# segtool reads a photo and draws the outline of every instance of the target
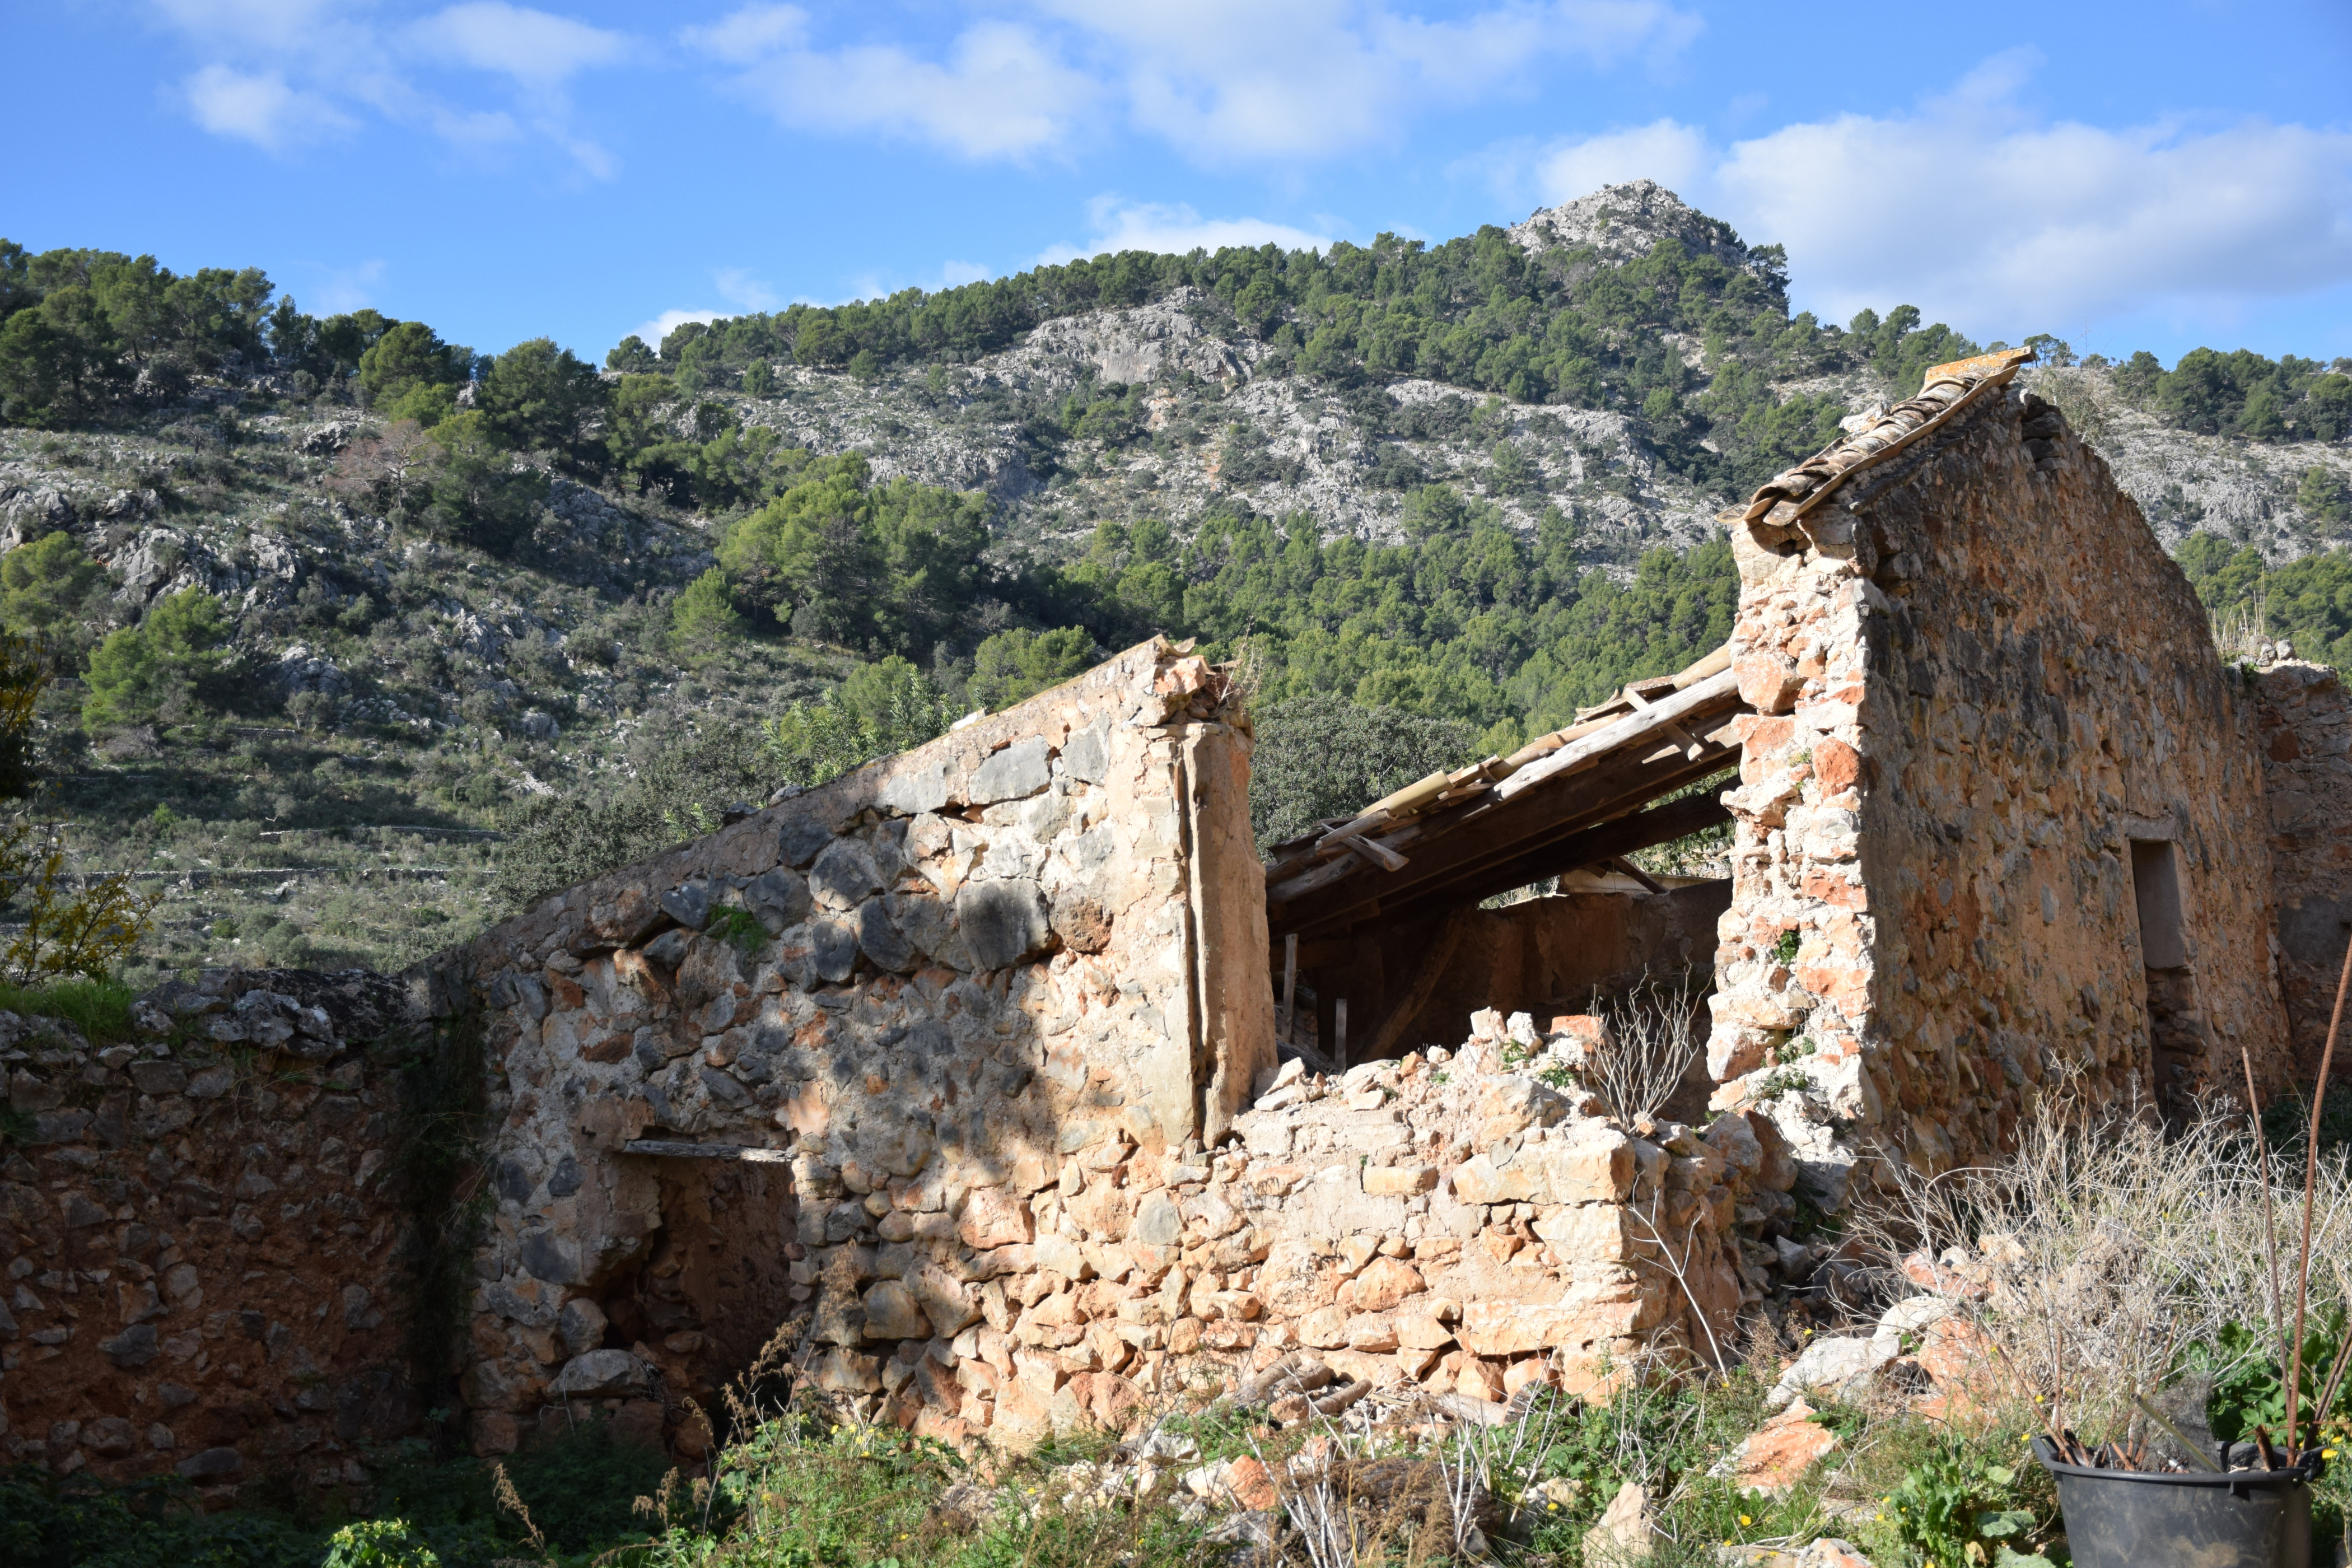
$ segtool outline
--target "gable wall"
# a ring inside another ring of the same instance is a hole
[[[1749,701],[1741,786],[1726,797],[1737,815],[1736,903],[1723,923],[1711,1058],[1718,1104],[1763,1108],[1796,1143],[1821,1201],[1842,1199],[1858,1150],[1881,1142],[1927,1172],[2004,1148],[2019,1118],[2053,1080],[2078,1078],[2096,1098],[2154,1097],[2175,1111],[2195,1089],[2232,1080],[2242,1045],[2272,1082],[2283,1072],[2285,1025],[2270,957],[2269,847],[2250,695],[2221,667],[2195,595],[2097,457],[2011,388],[1992,393],[1900,458],[1859,477],[1802,521],[1732,525],[1744,585],[1734,645]],[[2189,953],[2186,973],[2154,978],[2170,1016],[2154,1046],[2130,867],[2133,837],[2177,844]]]

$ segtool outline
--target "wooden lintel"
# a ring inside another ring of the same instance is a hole
[[[629,1140],[624,1146],[624,1152],[652,1157],[722,1160],[762,1163],[789,1163],[792,1156],[785,1151],[770,1147],[648,1139]]]

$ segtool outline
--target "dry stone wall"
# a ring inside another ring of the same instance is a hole
[[[173,1470],[216,1506],[264,1476],[322,1489],[365,1482],[361,1450],[416,1430],[424,1412],[407,1383],[396,1259],[406,1231],[393,1191],[395,1094],[367,1047],[415,1024],[399,984],[362,972],[207,971],[194,984],[173,981],[138,1005],[139,1041],[96,1048],[67,1022],[0,1014],[0,1070],[5,1071],[9,1118],[0,1147],[0,1452],[8,1462],[119,1480]]]
[[[2011,390],[1991,396],[1796,522],[1787,502],[1753,526],[1730,521],[1744,584],[1733,643],[1744,697],[1742,783],[1724,798],[1736,814],[1735,902],[1721,926],[1709,1061],[1718,1107],[1762,1110],[1795,1146],[1811,1196],[1827,1207],[1844,1201],[1857,1156],[1880,1147],[1927,1172],[2008,1147],[2018,1118],[2056,1078],[2080,1079],[2104,1097],[2151,1096],[2173,1109],[2247,1049],[2273,1082],[2283,1071],[2285,1026],[2269,956],[2268,843],[2253,702],[2213,651],[2201,606],[2102,463],[2046,405]],[[2142,958],[2132,841],[2169,846],[2178,868],[2186,963],[2152,976]],[[2163,1010],[2160,1060],[2151,1046],[2151,996]]]
[[[1004,1279],[1031,1274],[1037,1193],[1055,1189],[1074,1160],[1183,1162],[1221,1139],[1275,1058],[1261,871],[1247,829],[1248,733],[1217,670],[1157,638],[1027,703],[759,813],[677,851],[561,895],[438,962],[429,982],[441,1011],[480,1010],[492,1048],[497,1209],[481,1255],[467,1393],[482,1448],[511,1448],[535,1422],[588,1403],[691,1447],[679,1407],[749,1359],[728,1325],[802,1317],[825,1352],[821,1374],[834,1385],[899,1400],[919,1376],[923,1410],[958,1412],[948,1346],[1004,1301]]]
[[[2274,890],[2279,977],[2290,1022],[2294,1078],[2305,1084],[2315,1079],[2352,929],[2352,700],[2336,672],[2324,666],[2289,658],[2248,674],[2255,681]]]

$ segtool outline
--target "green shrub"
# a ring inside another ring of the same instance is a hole
[[[191,587],[156,600],[139,626],[113,632],[92,651],[85,679],[89,694],[83,705],[84,722],[95,728],[139,722],[154,717],[183,697],[196,694],[221,666],[231,628],[218,600],[202,589]]]
[[[1262,847],[1295,837],[1318,819],[1350,816],[1376,800],[1435,771],[1469,763],[1475,732],[1467,723],[1359,705],[1337,695],[1315,695],[1267,705],[1256,717],[1250,789],[1253,828]]]
[[[441,1559],[418,1538],[405,1520],[362,1521],[339,1529],[329,1538],[327,1553],[320,1568],[441,1568]]]

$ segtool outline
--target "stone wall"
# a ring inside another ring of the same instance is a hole
[[[1184,1162],[1222,1138],[1275,1059],[1261,869],[1248,832],[1248,733],[1217,670],[1157,639],[1023,705],[755,814],[709,837],[559,896],[437,961],[429,983],[441,1011],[481,1010],[497,1067],[493,1231],[481,1255],[467,1399],[485,1450],[511,1448],[532,1423],[588,1403],[692,1447],[679,1406],[744,1364],[751,1341],[792,1315],[812,1321],[829,1382],[895,1399],[919,1370],[933,1416],[987,1426],[993,1407],[943,1417],[944,1346],[1003,1305],[1005,1277],[1030,1273],[1037,1195],[1076,1169]]]
[[[10,1462],[121,1480],[173,1468],[216,1505],[263,1475],[322,1488],[364,1481],[357,1450],[415,1430],[423,1411],[406,1385],[397,1284],[404,1218],[387,1188],[395,1107],[392,1088],[362,1047],[411,1023],[402,988],[376,975],[212,970],[196,985],[173,982],[140,1005],[141,1042],[94,1048],[68,1023],[0,1013],[0,1067],[6,1072],[10,1116],[0,1142],[0,1452]]]
[[[1496,909],[1475,908],[1379,933],[1383,973],[1406,979],[1389,992],[1392,1017],[1378,1020],[1368,1036],[1351,1002],[1351,1059],[1361,1059],[1363,1044],[1387,1044],[1386,1056],[1466,1038],[1473,1016],[1483,1009],[1542,1017],[1591,1011],[1651,982],[1703,988],[1714,957],[1716,926],[1732,895],[1728,880],[1701,880],[1663,892],[1575,890],[1534,898]]]
[[[2234,1076],[2241,1046],[2273,1083],[2284,1074],[2284,1021],[2270,961],[2268,844],[2253,703],[2214,653],[2201,605],[2105,468],[2048,406],[2011,388],[1990,396],[1793,523],[1787,502],[1754,525],[1730,522],[1744,587],[1733,638],[1743,694],[1752,705],[1734,809],[1736,902],[1722,925],[1709,1061],[1719,1106],[1764,1110],[1796,1146],[1814,1198],[1837,1204],[1858,1152],[1883,1146],[1930,1172],[2006,1147],[2018,1117],[2055,1077],[2079,1075],[2101,1096],[2150,1095],[2177,1110],[2186,1092]],[[2187,962],[2152,978],[2142,961],[2132,841],[2175,847]],[[2150,991],[2170,1005],[2162,1061],[2151,1050]]]
[[[2307,661],[2289,660],[2273,663],[2255,675],[2275,900],[2278,970],[2291,1027],[2295,1079],[2306,1084],[2315,1079],[2352,929],[2352,700],[2334,670]]]

